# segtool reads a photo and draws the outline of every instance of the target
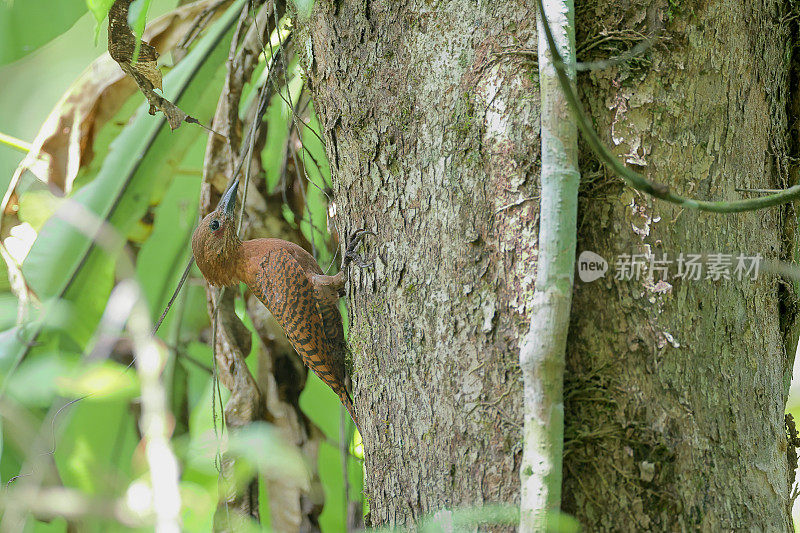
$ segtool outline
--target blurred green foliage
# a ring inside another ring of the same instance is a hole
[[[17,60],[34,51],[70,28],[86,11],[86,4],[84,0],[59,0],[55,2],[51,0],[13,0],[0,2],[0,66]]]
[[[94,17],[98,25],[106,18],[109,10],[113,4],[115,0],[85,0],[86,5]]]

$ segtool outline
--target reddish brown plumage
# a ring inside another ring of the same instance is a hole
[[[270,311],[284,330],[289,341],[305,362],[337,395],[358,426],[354,408],[346,386],[345,371],[345,346],[342,322],[338,306],[339,292],[345,283],[342,271],[334,276],[325,276],[316,261],[306,250],[296,244],[278,239],[259,239],[242,242],[237,238],[233,213],[237,182],[226,193],[218,208],[203,219],[193,234],[192,246],[195,259],[206,280],[212,285],[227,286],[242,281]]]

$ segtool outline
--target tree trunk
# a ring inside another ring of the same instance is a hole
[[[354,359],[355,401],[365,433],[365,486],[372,524],[406,523],[443,507],[518,501],[518,467],[521,455],[521,384],[518,357],[519,343],[527,330],[526,307],[533,292],[532,260],[535,255],[539,142],[535,19],[523,2],[504,2],[488,7],[465,1],[434,10],[401,2],[318,4],[309,25],[313,58],[309,73],[333,171],[339,224],[352,229],[364,226],[376,232],[370,252],[377,255],[374,269],[353,272],[350,285],[350,343]]]
[[[794,245],[790,236],[795,214],[784,208],[726,216],[684,211],[642,196],[610,179],[586,156],[581,176],[598,179],[585,189],[578,251],[593,250],[612,262],[622,253],[677,260],[680,254],[732,253],[731,280],[672,278],[660,286],[645,273],[640,280],[614,280],[615,266],[604,279],[576,286],[567,358],[565,479],[563,509],[596,528],[620,530],[790,530],[790,483],[783,418],[796,340],[793,296],[776,276],[740,281],[733,274],[737,254],[775,259],[792,258]],[[647,53],[621,67],[579,76],[579,85],[601,135],[620,157],[655,179],[684,194],[710,199],[731,200],[751,196],[734,189],[787,187],[789,150],[787,113],[790,73],[786,52],[790,37],[787,6],[774,2],[725,1],[699,4],[641,3],[635,8],[615,2],[603,8],[579,5],[577,16],[579,60],[598,59],[599,55],[580,57],[580,50],[600,41],[603,29],[614,31],[613,55],[632,46],[631,36],[655,34],[660,38]],[[677,275],[677,264],[671,265],[670,277]]]
[[[333,171],[339,229],[374,229],[375,269],[354,271],[349,290],[356,407],[365,433],[365,488],[373,524],[408,523],[436,509],[494,502],[518,502],[522,399],[518,354],[529,316],[537,254],[539,135],[535,16],[531,2],[459,2],[428,7],[409,2],[317,2],[311,17],[298,25],[307,68]],[[583,148],[578,251],[591,249],[611,262],[607,276],[590,284],[577,281],[568,346],[563,507],[592,530],[789,528],[789,476],[783,414],[794,352],[794,294],[769,275],[755,281],[667,279],[665,283],[614,279],[617,254],[669,255],[719,252],[777,259],[793,257],[793,213],[781,209],[727,216],[680,211],[624,188]],[[602,137],[627,163],[683,193],[709,199],[739,199],[736,187],[769,188],[785,186],[794,147],[788,142],[789,22],[783,6],[724,2],[694,6],[659,3],[577,5],[578,60],[609,59],[653,33],[659,40],[645,53],[614,67],[579,75],[578,86]]]

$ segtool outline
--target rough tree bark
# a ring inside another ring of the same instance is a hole
[[[339,225],[351,229],[363,226],[375,231],[376,268],[352,273],[349,342],[354,355],[355,402],[365,431],[366,491],[373,524],[409,522],[441,507],[517,501],[519,487],[521,384],[518,357],[520,340],[527,330],[527,308],[533,294],[539,146],[535,19],[525,2],[477,3],[464,1],[434,8],[407,2],[318,2],[304,36],[310,82],[325,134],[335,183]]]
[[[349,229],[365,226],[377,232],[375,271],[354,272],[349,295],[356,406],[364,428],[366,489],[372,523],[407,523],[435,509],[495,501],[518,502],[522,389],[516,355],[526,328],[535,279],[539,157],[535,16],[531,2],[317,1],[311,17],[299,24],[299,36],[333,171],[339,224]],[[635,193],[607,174],[584,149],[578,250],[593,250],[612,262],[610,276],[576,288],[568,346],[565,428],[564,508],[594,530],[789,529],[789,473],[783,415],[796,340],[793,292],[773,277],[747,281],[615,280],[613,260],[623,252],[649,255],[716,252],[782,258],[794,256],[794,213],[787,208],[729,216],[683,212]],[[785,4],[739,1],[688,4],[664,2],[584,3],[577,6],[578,59],[602,59],[617,55],[652,33],[659,38],[645,55],[608,69],[579,75],[578,86],[601,134],[629,164],[685,194],[712,199],[739,199],[735,187],[785,187],[796,146],[788,141],[792,20]]]
[[[755,281],[670,279],[668,286],[646,281],[604,280],[576,286],[567,358],[565,478],[563,508],[587,523],[604,529],[653,530],[791,530],[789,493],[793,473],[788,470],[784,415],[796,341],[793,288],[769,274]],[[644,56],[621,67],[579,76],[579,86],[602,137],[627,163],[689,196],[731,200],[743,197],[734,188],[780,188],[788,185],[790,156],[797,155],[789,140],[789,121],[792,33],[787,3],[736,1],[701,3],[639,2],[577,5],[578,52],[610,34],[617,49],[627,49],[644,35],[657,34],[657,44]],[[792,259],[796,216],[790,207],[726,216],[697,213],[654,202],[608,180],[600,179],[586,189],[578,251],[590,249],[612,260],[622,252],[677,259],[680,253],[760,254],[769,259]],[[594,163],[586,156],[582,176],[591,178]]]

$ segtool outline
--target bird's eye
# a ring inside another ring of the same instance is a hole
[[[220,222],[219,221],[215,219],[216,220],[212,220],[210,224],[210,228],[213,232],[214,231],[218,230],[220,226]]]

